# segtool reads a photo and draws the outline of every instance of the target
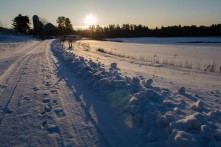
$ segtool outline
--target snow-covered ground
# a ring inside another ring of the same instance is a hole
[[[109,38],[105,40],[108,40],[117,41],[130,43],[134,43],[151,44],[171,44],[169,45],[178,44],[183,44],[188,45],[186,44],[199,45],[204,46],[209,43],[210,45],[215,46],[221,46],[221,37],[138,37],[136,38]]]
[[[135,54],[138,56],[164,56],[171,60],[176,53],[180,53],[175,61],[182,56],[185,58],[191,56],[191,60],[195,58],[194,53],[200,51],[199,57],[202,57],[202,63],[215,59],[217,64],[220,62],[220,46],[207,44],[207,46],[197,45],[143,44],[90,41],[88,40],[76,42],[73,50],[67,50],[67,43],[64,50],[58,40],[52,40],[40,41],[31,39],[19,41],[14,41],[12,37],[10,42],[0,42],[0,142],[6,146],[104,146],[185,146],[221,146],[221,74],[217,72],[212,72],[168,65],[154,62],[137,57],[131,58]],[[99,48],[109,52],[103,53],[96,50]],[[153,48],[158,49],[153,51]]]
[[[129,128],[123,123],[122,112],[115,111],[113,108],[108,107],[107,103],[97,96],[98,95],[86,87],[77,77],[68,66],[66,62],[62,62],[61,58],[55,57],[51,50],[54,45],[53,40],[40,41],[32,39],[21,41],[20,37],[12,36],[9,42],[1,42],[0,45],[0,106],[0,138],[1,146],[28,146],[68,146],[135,146],[143,143],[135,128]],[[10,36],[2,36],[9,38]]]
[[[214,44],[210,43],[204,44],[176,44],[176,38],[173,43],[171,38],[167,39],[159,39],[156,41],[152,41],[146,42],[141,38],[142,43],[140,43],[136,37],[135,39],[128,39],[128,41],[137,42],[135,43],[124,43],[103,41],[81,41],[82,44],[89,44],[91,48],[95,49],[99,48],[103,49],[108,52],[115,54],[117,54],[131,58],[136,58],[142,60],[150,61],[159,60],[160,63],[170,64],[172,62],[177,66],[190,67],[196,69],[205,69],[209,65],[215,65],[217,70],[219,70],[221,63],[221,43]],[[221,39],[213,38],[214,39],[208,38],[208,40],[212,41],[217,41]],[[185,41],[189,41],[188,38],[182,40]],[[181,41],[179,37],[178,40]]]
[[[199,146],[210,146],[220,145],[219,135],[221,126],[218,117],[220,117],[221,93],[221,74],[217,72],[211,72],[199,70],[171,66],[144,61],[137,58],[130,58],[109,53],[102,53],[97,51],[97,49],[112,50],[124,52],[144,55],[154,52],[163,55],[168,54],[172,49],[175,53],[178,46],[178,53],[181,48],[186,48],[179,54],[193,57],[197,49],[198,53],[198,57],[202,58],[202,62],[207,62],[207,59],[216,59],[217,63],[220,63],[221,49],[219,46],[214,47],[213,45],[201,46],[184,45],[180,46],[174,45],[163,45],[153,44],[149,45],[126,43],[91,41],[86,40],[76,43],[73,50],[64,52],[69,52],[70,56],[74,56],[74,61],[84,59],[83,64],[90,66],[89,70],[89,78],[87,72],[83,70],[82,74],[82,78],[89,80],[92,76],[93,81],[88,84],[101,92],[116,85],[114,90],[105,94],[112,107],[120,107],[132,114],[132,124],[141,128],[141,134],[146,137],[147,145],[156,145],[158,146],[167,144],[169,146],[188,146],[192,145]],[[147,48],[154,46],[158,47],[158,51]],[[114,71],[112,63],[116,63],[117,67]],[[128,102],[127,92],[130,93],[130,99]],[[204,132],[204,127],[208,128],[208,133]],[[210,139],[204,136],[205,134],[210,135]],[[125,89],[124,84],[130,86]],[[102,71],[106,69],[106,74]],[[116,77],[113,78],[113,72]],[[214,117],[210,115],[217,114]],[[73,64],[73,68],[77,65]],[[97,70],[96,64],[99,68]],[[98,78],[96,83],[97,76]]]

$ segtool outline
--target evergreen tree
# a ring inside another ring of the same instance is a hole
[[[28,16],[23,16],[20,14],[11,21],[13,21],[13,25],[12,23],[14,29],[18,31],[19,32],[23,33],[27,33],[30,29],[30,25],[29,27],[30,23],[30,21]]]
[[[73,27],[69,18],[66,18],[65,21],[65,33],[68,34],[73,34]]]
[[[69,18],[66,18],[65,21],[65,28],[68,30],[73,30],[73,28],[71,22]]]
[[[71,23],[70,19],[63,16],[59,16],[57,19],[58,27],[60,31],[61,36],[62,35],[73,34],[74,32],[73,27]]]
[[[58,28],[62,30],[63,29],[65,28],[65,22],[66,18],[63,16],[59,16],[56,21],[58,24]]]

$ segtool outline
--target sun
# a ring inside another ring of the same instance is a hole
[[[87,17],[86,15],[85,22],[87,26],[94,25],[96,22],[96,17],[93,15],[88,15]]]

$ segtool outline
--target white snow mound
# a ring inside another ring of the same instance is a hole
[[[106,100],[115,108],[120,108],[120,110],[125,110],[130,113],[133,121],[133,124],[139,128],[143,133],[145,135],[147,146],[164,146],[173,147],[178,146],[183,147],[190,146],[194,146],[198,147],[203,146],[219,146],[221,142],[221,131],[219,127],[221,122],[221,111],[210,111],[206,109],[204,103],[199,100],[190,106],[183,100],[173,99],[177,96],[185,96],[186,92],[185,88],[181,87],[178,91],[178,93],[173,93],[169,90],[158,87],[154,87],[152,78],[148,80],[137,77],[131,78],[122,76],[119,69],[117,67],[117,63],[111,63],[109,69],[105,69],[101,65],[90,60],[89,61],[82,57],[76,55],[67,50],[62,48],[59,41],[55,40],[52,44],[52,51],[58,58],[66,63],[77,77],[81,78],[84,83]],[[185,109],[191,107],[189,113],[182,111]]]

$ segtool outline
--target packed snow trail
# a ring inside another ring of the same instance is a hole
[[[90,92],[86,87],[84,87],[80,80],[73,76],[65,64],[58,60],[52,53],[50,49],[52,40],[46,40],[27,44],[24,48],[23,54],[13,60],[13,61],[3,72],[0,76],[0,141],[2,146],[87,146],[141,146],[142,144],[135,130],[128,128],[125,124],[122,117],[113,110],[104,102],[95,98],[95,94]]]

